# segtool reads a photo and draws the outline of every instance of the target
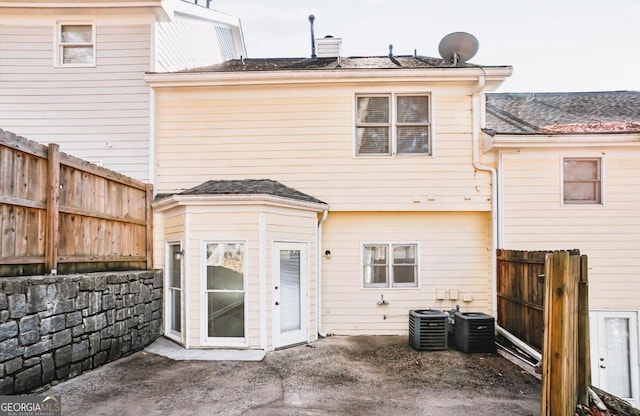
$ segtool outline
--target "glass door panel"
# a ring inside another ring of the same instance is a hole
[[[206,301],[206,311],[207,337],[229,342],[240,342],[244,340],[245,334],[245,274],[244,243],[207,243],[206,248],[206,285],[205,289]]]

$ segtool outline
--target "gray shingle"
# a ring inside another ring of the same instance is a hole
[[[640,132],[640,91],[612,91],[608,92],[527,93],[496,93],[486,94],[486,128],[500,134],[554,134],[588,132],[597,133],[620,132]]]
[[[292,58],[236,59],[205,67],[185,70],[180,72],[238,72],[267,71],[306,70],[333,70],[339,68],[344,70],[353,69],[401,69],[424,68],[454,68],[458,67],[471,68],[477,68],[481,66],[469,63],[462,63],[455,65],[440,58],[403,55],[391,58],[387,56],[324,58],[313,59],[309,58]]]
[[[323,201],[284,185],[276,181],[268,179],[260,179],[258,180],[250,179],[244,180],[211,180],[179,193],[178,195],[265,195],[277,196],[302,201],[320,204],[325,204]]]

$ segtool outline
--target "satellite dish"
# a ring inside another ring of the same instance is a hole
[[[464,32],[454,32],[445,36],[439,43],[439,52],[441,56],[445,61],[453,63],[455,65],[466,62],[470,59],[477,53],[479,46],[478,40],[471,34]]]

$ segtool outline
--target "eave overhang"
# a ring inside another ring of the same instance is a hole
[[[556,148],[579,147],[583,148],[588,147],[592,148],[603,147],[640,147],[640,133],[620,133],[616,132],[604,133],[558,134],[559,135],[547,134],[533,134],[529,133],[517,134],[490,134],[483,132],[483,152],[487,152],[499,150],[508,150],[530,148]]]
[[[152,88],[172,87],[213,86],[247,85],[308,84],[367,83],[386,82],[450,82],[454,83],[467,82],[476,82],[483,77],[487,89],[497,88],[512,72],[512,67],[444,68],[378,69],[285,70],[275,71],[195,72],[161,73],[148,73],[144,75],[144,79]]]
[[[241,206],[262,205],[280,208],[291,208],[308,211],[321,212],[330,209],[328,204],[309,202],[265,194],[213,195],[183,195],[175,194],[151,203],[155,212],[162,212],[180,206]]]

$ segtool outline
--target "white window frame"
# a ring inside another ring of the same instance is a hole
[[[603,156],[561,156],[560,161],[561,182],[560,197],[561,205],[571,207],[595,207],[604,206],[605,202],[605,197],[604,186],[605,182],[604,177],[604,168],[605,162]],[[565,180],[564,165],[565,161],[573,161],[571,160],[580,161],[578,160],[589,161],[598,161],[599,177],[599,201],[595,200],[591,201],[565,200],[564,192],[565,190]]]
[[[354,95],[353,140],[353,156],[357,158],[361,158],[382,157],[386,158],[393,157],[433,157],[433,115],[432,94],[429,92],[414,92],[408,93],[394,92],[388,93],[357,93]],[[389,130],[389,153],[366,153],[360,154],[358,151],[358,139],[357,128],[366,126],[375,127],[387,127]],[[398,106],[397,105],[398,97],[405,97],[407,96],[427,97],[428,101],[428,122],[416,124],[403,124],[398,122],[397,117]],[[358,103],[358,99],[363,97],[385,97],[390,100],[389,111],[389,123],[358,123],[357,119]],[[397,128],[406,126],[426,126],[428,131],[428,151],[425,153],[398,153]]]
[[[54,43],[55,58],[54,62],[56,67],[96,67],[96,29],[94,21],[81,20],[83,21],[60,21],[56,22],[55,30]],[[92,36],[91,43],[77,43],[71,44],[62,42],[62,30],[63,26],[91,26]],[[91,47],[93,51],[92,56],[92,61],[87,63],[64,63],[64,46],[80,46]]]
[[[221,240],[202,240],[200,245],[201,249],[201,298],[201,323],[200,327],[201,333],[201,341],[203,345],[234,347],[248,347],[248,301],[248,287],[247,289],[248,278],[247,274],[248,270],[248,261],[249,257],[248,250],[248,241],[244,240],[223,239]],[[244,246],[243,253],[243,290],[244,296],[244,337],[208,337],[208,303],[207,294],[213,290],[207,289],[207,257],[206,252],[208,244],[241,244]]]
[[[165,336],[182,344],[185,333],[185,323],[186,319],[184,306],[185,302],[184,296],[186,291],[185,289],[184,268],[184,244],[182,240],[169,240],[165,242],[165,270],[164,268],[165,283],[164,290],[165,294],[164,299],[166,299],[164,307],[165,311]],[[171,326],[171,320],[173,317],[171,299],[171,272],[170,265],[172,264],[170,256],[171,256],[170,246],[178,246],[181,254],[180,275],[180,289],[181,303],[180,307],[181,319],[181,332],[174,331]]]
[[[360,243],[360,264],[361,284],[363,289],[420,289],[420,258],[421,248],[419,242],[415,241],[385,241],[371,242],[369,241]],[[387,254],[388,256],[386,265],[387,269],[387,282],[383,284],[381,283],[366,283],[364,270],[365,266],[365,246],[380,245],[387,246]],[[415,246],[416,254],[415,264],[414,266],[416,271],[414,283],[395,283],[393,273],[393,246],[410,245]]]

